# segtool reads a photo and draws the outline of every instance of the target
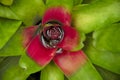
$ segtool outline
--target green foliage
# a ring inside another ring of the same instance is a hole
[[[45,5],[43,4],[42,0],[15,0],[13,5],[11,6],[10,7],[11,10],[18,16],[20,20],[22,20],[24,24],[28,26],[33,25],[39,20],[40,20],[42,15],[43,15],[45,9]]]
[[[0,18],[0,50],[12,36],[17,30],[21,24],[21,21],[11,20],[6,19],[2,18]]]
[[[1,3],[8,6],[12,5],[13,1],[14,0],[0,0]]]
[[[120,33],[119,35],[120,31],[120,23],[116,24],[117,23],[110,25],[109,26],[98,30],[94,32],[93,36],[94,40],[93,43],[96,48],[103,51],[107,51],[106,50],[114,53],[115,52],[120,53]]]
[[[0,17],[10,19],[15,19],[19,20],[18,16],[8,7],[6,6],[4,6],[0,4]]]
[[[120,79],[120,75],[112,72],[100,67],[95,65],[95,66],[97,70],[103,78],[103,80],[119,80]]]
[[[104,80],[102,78],[93,66],[90,61],[87,61],[85,64],[80,67],[80,69],[75,72],[72,76],[68,76],[68,79],[71,80],[81,80],[79,79],[84,80]]]
[[[110,1],[105,0],[99,1],[99,0],[93,3],[81,6],[81,5],[77,7],[75,7],[72,14],[73,16],[73,24],[76,28],[77,29],[80,31],[87,33],[89,33],[93,31],[102,27],[108,26],[110,24],[116,22],[120,20],[120,1],[118,0],[108,0]]]
[[[0,80],[26,80],[29,75],[37,72],[41,70],[41,80],[64,80],[64,75],[58,67],[53,62],[48,65],[45,67],[38,66],[38,64],[33,61],[26,53],[22,43],[22,32],[24,28],[30,26],[34,25],[41,20],[45,10],[50,7],[59,6],[63,6],[72,12],[72,26],[76,28],[80,33],[80,42],[76,48],[75,46],[75,51],[83,48],[90,60],[83,66],[73,75],[69,77],[65,78],[65,80],[79,80],[77,79],[86,80],[103,80],[115,80],[119,80],[120,76],[120,53],[119,55],[120,49],[120,35],[119,37],[120,29],[120,23],[114,23],[120,21],[120,0],[0,0]],[[92,32],[93,35],[89,37],[87,34],[87,39],[85,34]],[[94,67],[92,64],[93,63],[100,67],[96,67],[96,70]],[[85,44],[83,43],[85,40]],[[97,68],[98,72],[96,71]]]
[[[86,38],[85,33],[79,32],[79,41],[78,45],[71,51],[77,51],[83,48],[84,47],[84,43],[82,42],[84,42]]]
[[[80,4],[84,1],[82,0],[73,0],[74,7],[75,6]]]
[[[58,0],[46,0],[46,3],[47,7],[52,7],[59,6],[63,6],[69,10],[71,11],[73,7],[73,0],[60,0],[62,1]]]
[[[30,74],[29,75],[36,72],[41,70],[43,67],[40,66],[36,63],[35,63],[25,52],[21,57],[19,61],[19,63],[20,67],[24,68],[26,72],[26,74]]]
[[[10,79],[11,80],[26,80],[26,79],[28,76],[28,74],[26,74],[25,70],[18,65],[18,62],[20,57],[8,57],[4,59],[0,64],[0,80],[6,80]]]
[[[64,80],[64,75],[58,67],[52,62],[46,66],[41,72],[41,77],[40,75],[41,80]]]
[[[119,65],[120,59],[120,54],[119,53],[115,53],[108,51],[102,51],[95,48],[92,43],[93,41],[94,40],[90,37],[88,37],[86,42],[84,50],[87,55],[92,62],[97,65],[111,71],[116,73],[119,74],[120,74],[120,63]]]
[[[0,50],[0,56],[13,56],[20,55],[24,53],[24,49],[22,43],[22,36],[21,38],[22,34],[23,27],[20,27],[18,31],[17,29],[17,33],[16,31],[13,36],[9,39],[5,46],[1,49]]]

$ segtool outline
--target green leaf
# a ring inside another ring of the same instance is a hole
[[[47,0],[46,3],[47,7],[62,6],[68,9],[68,10],[72,10],[73,4],[73,0],[60,0],[62,1],[56,0]]]
[[[41,79],[39,80],[64,80],[64,75],[56,65],[52,62],[46,66],[41,72],[41,76],[40,77]]]
[[[96,68],[103,78],[103,80],[119,80],[120,79],[120,75],[118,74],[116,74],[105,69],[95,65]]]
[[[2,48],[11,37],[17,30],[21,24],[21,21],[11,20],[0,18],[0,50]]]
[[[87,61],[84,65],[71,76],[68,76],[68,79],[71,80],[104,80],[102,78],[94,67],[90,61]]]
[[[0,57],[0,64],[5,58],[7,57]]]
[[[22,43],[22,34],[21,36],[22,30],[25,28],[21,27],[20,27],[18,31],[13,35],[2,49],[0,49],[0,56],[11,56],[20,55],[24,53],[24,49]]]
[[[81,3],[86,4],[90,4],[94,2],[98,1],[100,0],[83,0],[83,2]]]
[[[73,0],[74,6],[81,4],[84,0]]]
[[[28,53],[24,53],[21,57],[19,63],[20,67],[24,68],[27,74],[31,74],[41,70],[43,67],[40,66],[30,58],[27,54]]]
[[[84,46],[83,42],[84,42],[86,38],[85,33],[81,32],[79,32],[80,37],[79,41],[80,40],[78,44],[72,51],[76,51],[81,50]]]
[[[39,20],[40,20],[42,15],[43,15],[45,8],[45,6],[42,0],[15,0],[13,5],[11,6],[10,7],[10,8],[20,19],[21,20],[23,21],[26,26],[27,24],[27,26],[36,24],[38,21]]]
[[[107,25],[111,24],[120,20],[120,1],[118,0],[103,0],[101,1],[97,1],[93,3],[82,6],[77,7],[76,9],[76,6],[72,12],[73,16],[73,26],[74,26],[80,31],[87,33],[89,33],[93,31],[102,27],[106,27]]]
[[[29,75],[25,73],[25,70],[23,69],[19,66],[18,67],[18,62],[20,57],[6,57],[8,58],[4,59],[4,62],[3,60],[1,64],[0,62],[0,80],[26,80],[26,79]]]
[[[95,64],[110,71],[114,72],[118,74],[120,74],[120,63],[119,65],[120,59],[120,54],[118,53],[114,53],[107,51],[101,51],[96,49],[92,44],[93,39],[90,37],[88,39],[87,37],[87,42],[86,42],[84,50],[85,52],[88,56],[91,61]]]
[[[4,18],[13,19],[19,20],[20,19],[16,16],[15,12],[14,14],[13,11],[10,10],[12,9],[8,8],[10,7],[4,6],[0,4],[0,17]]]
[[[94,32],[93,36],[94,40],[93,43],[95,47],[96,48],[100,50],[104,51],[108,50],[106,51],[116,52],[120,53],[120,34],[119,36],[120,30],[120,23],[116,24],[113,24],[108,26],[108,27],[100,29]]]
[[[0,0],[1,3],[8,6],[12,5],[13,1],[14,0]]]

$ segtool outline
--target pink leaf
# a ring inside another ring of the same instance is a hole
[[[70,51],[76,47],[79,43],[79,38],[80,40],[79,36],[80,37],[78,32],[73,28],[68,26],[62,26],[62,27],[64,31],[64,37],[60,44],[58,44],[58,47],[63,48],[65,50]]]
[[[83,64],[85,64],[87,58],[85,54],[84,55],[83,51],[71,52],[63,51],[63,53],[57,54],[56,55],[53,60],[54,60],[54,61],[60,68],[64,73],[67,77],[68,76],[74,73],[81,67],[82,67]]]
[[[28,27],[24,29],[22,34],[23,44],[24,48],[25,46],[26,48],[32,39],[35,33],[38,28],[38,26],[30,26],[32,27]]]
[[[40,36],[38,34],[31,42],[27,49],[27,54],[36,62],[41,66],[44,66],[48,64],[54,56],[56,51],[56,49],[52,48],[53,49],[49,48],[45,48],[41,42],[40,40]]]
[[[70,14],[65,8],[61,7],[51,7],[53,8],[49,8],[45,13],[43,17],[42,23],[43,25],[50,21],[57,21],[63,24],[64,25],[69,25],[70,27],[71,21],[71,15]]]

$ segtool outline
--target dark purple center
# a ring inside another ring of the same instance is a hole
[[[60,42],[61,42],[64,36],[64,32],[63,29],[62,29],[60,24],[58,23],[48,23],[44,25],[41,38],[43,45],[48,48],[56,48],[56,45]]]

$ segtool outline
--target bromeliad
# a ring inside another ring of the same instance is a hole
[[[29,57],[35,61],[38,64],[43,67],[50,63],[50,62],[52,59],[55,63],[70,80],[102,80],[98,73],[97,72],[92,66],[90,62],[87,57],[82,50],[79,50],[75,51],[75,49],[80,42],[80,36],[77,30],[76,30],[72,27],[71,26],[71,16],[70,12],[66,9],[62,7],[53,7],[48,9],[47,9],[43,17],[42,22],[39,26],[34,26],[26,28],[23,33],[24,39],[23,43],[26,48],[26,51]],[[84,76],[88,75],[87,76],[87,77]]]

